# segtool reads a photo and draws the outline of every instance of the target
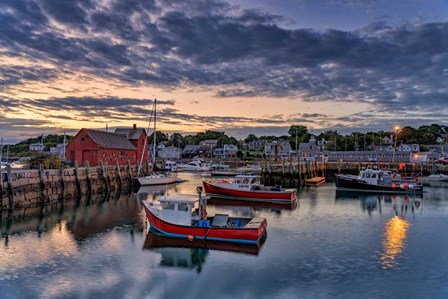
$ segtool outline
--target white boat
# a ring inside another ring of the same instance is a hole
[[[430,182],[448,182],[448,175],[447,175],[440,173],[435,173],[430,175],[426,178],[423,180]]]
[[[230,168],[230,166],[221,162],[217,163],[210,163],[210,167],[214,170],[226,170]]]
[[[172,173],[169,172],[162,174],[153,173],[152,175],[137,178],[141,186],[164,185],[169,184],[176,183],[177,179],[176,175]],[[156,166],[155,160],[156,140],[156,104],[157,100],[155,98],[154,103],[154,125],[153,148],[153,164],[155,168]],[[143,155],[142,158],[143,160]]]
[[[194,157],[192,161],[186,164],[179,164],[177,165],[178,169],[182,170],[183,171],[191,171],[195,172],[210,171],[211,169],[211,167],[203,163],[198,157]]]

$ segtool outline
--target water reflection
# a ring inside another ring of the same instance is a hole
[[[381,194],[374,194],[350,192],[340,191],[336,191],[336,201],[359,200],[361,207],[362,211],[366,211],[370,216],[377,209],[379,214],[382,214],[384,206],[388,206],[391,205],[395,215],[407,216],[410,211],[415,218],[417,210],[418,211],[422,212],[422,207],[423,195],[418,195],[418,194],[410,196],[409,195]]]
[[[157,252],[161,254],[161,258],[160,265],[166,267],[189,269],[195,269],[199,273],[201,272],[207,256],[209,255],[210,251],[228,251],[253,255],[258,255],[267,237],[262,238],[259,243],[255,245],[243,244],[236,244],[227,242],[211,241],[207,241],[196,239],[192,241],[185,239],[165,237],[150,231],[147,234],[144,244],[143,249]]]
[[[384,269],[395,267],[398,265],[397,258],[403,251],[405,243],[406,236],[409,226],[408,221],[402,217],[398,216],[394,216],[394,217],[387,221],[385,226],[384,233],[384,240],[382,244],[383,248],[383,252],[380,259]]]
[[[84,198],[78,201],[65,201],[57,204],[40,207],[22,209],[6,212],[0,214],[0,230],[3,238],[8,239],[8,236],[24,232],[35,231],[40,235],[44,232],[49,232],[55,227],[66,226],[69,231],[76,237],[82,238],[86,236],[96,234],[105,230],[124,224],[132,224],[142,228],[140,217],[141,206],[133,194],[122,194],[118,196],[114,194],[106,198],[102,195],[98,195],[98,198],[92,198],[88,200]]]

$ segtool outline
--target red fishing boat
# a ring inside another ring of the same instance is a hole
[[[267,222],[265,218],[237,217],[230,217],[226,214],[216,214],[212,216],[208,216],[206,212],[206,205],[207,197],[201,197],[202,187],[198,187],[199,198],[191,195],[179,195],[167,197],[159,199],[160,204],[154,204],[143,200],[144,207],[148,222],[153,230],[158,233],[169,237],[182,238],[194,241],[195,239],[204,240],[231,242],[247,244],[257,244],[266,233]]]
[[[212,197],[225,199],[249,201],[274,203],[291,205],[296,199],[296,189],[284,189],[280,186],[264,186],[259,181],[259,176],[247,175],[239,175],[230,180],[208,181],[204,179],[203,184],[206,194]]]

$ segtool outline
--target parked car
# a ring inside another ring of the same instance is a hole
[[[439,158],[438,162],[444,165],[447,165],[448,163],[448,158],[444,157],[440,157],[442,158]]]
[[[375,157],[371,157],[367,160],[370,162],[378,162],[378,159]]]

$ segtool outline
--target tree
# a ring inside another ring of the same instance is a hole
[[[255,141],[259,138],[257,136],[253,134],[249,134],[244,140],[245,143],[249,143],[253,141]]]
[[[169,145],[175,146],[180,148],[184,148],[185,146],[185,138],[179,133],[173,133],[169,138]]]
[[[436,138],[434,134],[432,133],[424,133],[422,137],[421,143],[428,145],[431,144],[435,144],[436,142]]]

